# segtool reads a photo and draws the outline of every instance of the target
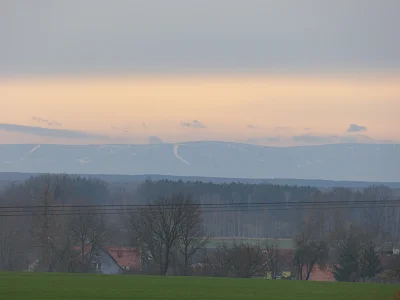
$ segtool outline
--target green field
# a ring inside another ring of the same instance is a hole
[[[181,300],[185,299],[220,300],[229,300],[233,299],[250,300],[282,299],[302,299],[306,300],[319,299],[367,300],[384,299],[393,300],[396,291],[400,291],[400,286],[396,285],[355,284],[290,281],[270,281],[258,279],[219,279],[215,278],[181,277],[116,276],[92,275],[14,273],[1,273],[0,278],[0,299],[26,300],[37,299],[72,299],[76,300],[119,299],[160,299]]]

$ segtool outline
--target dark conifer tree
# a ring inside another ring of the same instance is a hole
[[[381,262],[379,254],[378,254],[373,245],[370,245],[365,248],[362,252],[360,256],[360,276],[363,281],[373,278],[383,270],[381,266]]]
[[[349,239],[343,246],[340,251],[340,255],[338,264],[334,268],[334,276],[337,281],[352,282],[359,280],[359,271],[358,248],[355,242]]]

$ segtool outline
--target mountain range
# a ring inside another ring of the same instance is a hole
[[[335,144],[315,146],[281,147],[270,147],[224,142],[190,142],[175,144],[125,145],[52,145],[4,144],[0,145],[0,172],[43,173],[100,174],[140,175],[155,174],[173,176],[211,177],[261,179],[274,178],[319,179],[345,181],[389,182],[400,182],[400,144]]]

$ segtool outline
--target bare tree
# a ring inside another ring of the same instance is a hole
[[[60,238],[61,225],[58,218],[56,209],[52,207],[53,203],[53,198],[50,192],[47,184],[46,183],[41,204],[42,207],[39,216],[35,216],[32,226],[32,230],[33,236],[36,240],[41,251],[40,269],[47,271],[53,271],[53,262],[54,256],[53,247],[53,243]]]
[[[388,263],[387,261],[388,267],[388,269],[386,273],[388,278],[389,279],[396,280],[398,283],[400,280],[400,255],[396,254],[398,255],[393,255],[388,258]]]
[[[64,270],[69,268],[61,268],[61,261],[67,265],[68,258],[64,261],[61,257],[68,257],[68,227],[59,212],[65,208],[59,208],[59,204],[91,204],[95,201],[107,201],[109,194],[106,185],[100,181],[67,175],[46,174],[32,177],[20,183],[13,183],[4,189],[4,201],[11,206],[21,206],[21,213],[27,213],[26,217],[11,218],[7,217],[4,221],[5,226],[0,226],[4,248],[3,257],[9,256],[6,252],[13,252],[12,257],[16,256],[19,258],[11,260],[17,261],[19,270],[26,269],[32,260],[38,260],[37,270],[46,271]],[[22,206],[38,206],[35,208],[22,210]],[[15,247],[18,251],[10,250]],[[20,256],[19,251],[24,252]]]
[[[234,241],[232,245],[230,246],[225,243],[221,243],[218,247],[216,252],[214,255],[213,263],[217,276],[227,276],[237,278],[249,278],[259,273],[264,273],[266,265],[265,260],[264,248],[259,244],[252,245],[248,243]]]
[[[54,262],[53,262],[56,272],[75,272],[77,268],[77,263],[79,259],[78,253],[74,250],[72,242],[73,240],[70,232],[67,231],[62,238],[62,243],[58,245],[52,244],[54,253],[55,253],[54,258]]]
[[[229,249],[228,245],[224,242],[217,244],[216,249],[208,249],[203,253],[203,257],[200,263],[196,264],[195,263],[194,272],[197,276],[218,277],[229,277],[231,273],[228,259]]]
[[[277,277],[279,270],[280,260],[281,256],[279,252],[279,241],[275,239],[272,243],[266,242],[264,247],[263,252],[265,259],[265,270],[271,273],[271,278],[274,279]]]
[[[79,259],[82,265],[82,272],[88,272],[97,255],[97,252],[107,245],[107,244],[111,238],[111,231],[109,230],[108,223],[104,216],[91,212],[82,213],[76,212],[76,215],[71,218],[69,225],[72,240],[75,245],[79,246]]]
[[[159,275],[166,275],[170,266],[173,250],[182,247],[182,238],[186,235],[184,251],[188,261],[194,250],[203,242],[199,238],[199,225],[195,223],[200,221],[198,214],[199,206],[188,197],[182,194],[175,194],[170,197],[159,197],[156,201],[151,201],[144,207],[129,216],[129,228],[138,240],[142,248],[142,253],[144,261],[147,265],[152,267],[157,266]],[[195,235],[192,240],[190,233],[194,233]]]
[[[61,218],[62,229],[59,233],[57,239],[53,239],[48,236],[48,241],[50,245],[51,249],[51,260],[52,270],[56,272],[75,272],[76,270],[79,254],[78,252],[74,250],[73,238],[69,226],[69,218],[65,217],[66,218]]]
[[[328,236],[328,242],[331,247],[336,247],[338,243],[342,241],[345,237],[346,231],[351,224],[351,208],[349,208],[354,201],[354,194],[351,189],[343,188],[334,188],[327,196],[327,201],[337,202],[338,201],[346,203],[339,206],[331,210],[324,210],[324,220],[326,224],[326,233],[323,234]]]
[[[0,216],[0,271],[16,271],[27,267],[27,254],[30,242],[26,237],[26,224],[29,220],[25,217],[5,216]],[[4,199],[0,190],[0,202],[2,206],[13,205],[13,201],[10,199]]]
[[[7,271],[14,271],[19,270],[24,267],[24,263],[26,263],[26,256],[28,251],[29,241],[28,239],[24,238],[24,224],[25,219],[22,217],[0,217],[0,270]]]
[[[320,240],[311,240],[307,239],[304,235],[297,236],[297,239],[294,254],[294,263],[297,270],[297,278],[300,280],[309,280],[312,272],[315,266],[318,265],[323,267],[325,265],[328,255],[328,251],[327,246],[325,242]]]
[[[205,232],[203,224],[202,213],[201,213],[199,204],[193,203],[193,205],[188,205],[185,209],[184,215],[184,219],[180,228],[181,231],[177,247],[177,252],[179,256],[183,258],[183,275],[187,276],[190,268],[191,260],[195,254],[204,248],[209,239],[209,237]]]
[[[387,239],[391,237],[389,235],[390,231],[389,225],[390,226],[392,222],[394,225],[394,219],[391,223],[388,207],[381,204],[384,201],[391,200],[393,195],[391,189],[385,186],[372,186],[365,189],[363,194],[364,200],[369,201],[363,211],[364,217],[364,226],[369,232],[369,234],[374,236],[375,243],[379,244],[383,243]]]
[[[295,236],[294,241],[295,245],[293,258],[295,267],[297,272],[297,278],[301,280],[309,280],[311,274],[315,266],[318,265],[324,267],[328,258],[328,244],[324,237],[325,231],[325,224],[323,212],[322,210],[313,210],[308,212],[304,221],[300,227],[300,232]]]

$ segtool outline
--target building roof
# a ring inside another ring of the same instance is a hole
[[[137,248],[131,247],[109,246],[105,246],[104,248],[109,254],[118,264],[120,266],[124,269],[136,269],[140,267],[140,250]]]
[[[320,266],[315,265],[310,275],[310,280],[315,281],[335,281],[335,280],[332,269],[328,267],[324,269],[319,267]]]
[[[120,246],[116,246],[109,245],[101,248],[122,268],[125,269],[136,269],[140,267],[140,250],[134,247]],[[87,255],[91,249],[91,245],[87,245],[85,248],[85,255]],[[73,250],[77,251],[81,251],[80,246],[73,246]]]

